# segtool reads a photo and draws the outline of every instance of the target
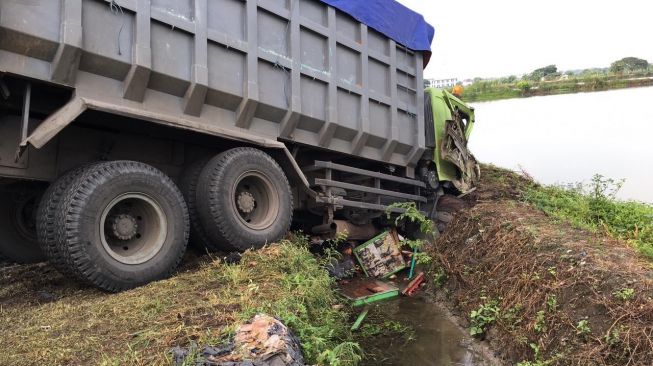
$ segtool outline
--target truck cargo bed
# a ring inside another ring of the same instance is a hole
[[[317,0],[137,0],[105,1],[97,0],[31,1],[3,0],[0,4],[0,71],[71,87],[87,107],[157,122],[174,121],[174,126],[228,136],[249,136],[253,139],[293,142],[403,166],[414,166],[425,150],[423,103],[422,52],[408,49],[348,15]]]

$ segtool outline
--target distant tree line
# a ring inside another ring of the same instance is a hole
[[[639,86],[653,85],[653,65],[646,60],[634,57],[626,57],[611,63],[610,68],[592,68],[580,70],[569,70],[562,72],[554,64],[541,67],[521,76],[512,75],[504,77],[490,79],[474,78],[473,83],[466,87],[464,95],[467,100],[492,100],[527,96],[572,93],[582,91],[590,91]]]
[[[510,84],[525,80],[534,82],[556,80],[564,75],[569,76],[587,76],[610,73],[615,74],[627,74],[653,71],[653,65],[646,60],[634,57],[626,57],[611,63],[610,68],[592,68],[576,71],[569,71],[561,72],[555,64],[549,65],[536,69],[531,72],[524,75],[520,78],[515,75],[494,79],[492,80],[498,80],[502,84]],[[475,83],[488,80],[477,77],[473,79]]]

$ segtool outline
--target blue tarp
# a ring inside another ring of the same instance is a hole
[[[434,35],[434,28],[426,22],[422,15],[413,11],[397,2],[393,0],[320,0],[348,14],[360,22],[392,39],[398,43],[410,49],[418,51],[426,51],[430,52],[432,42]]]

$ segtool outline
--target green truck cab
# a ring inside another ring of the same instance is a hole
[[[461,193],[466,193],[474,189],[480,177],[480,171],[477,161],[468,149],[467,144],[475,122],[474,108],[468,105],[449,91],[435,88],[426,88],[425,93],[425,115],[428,134],[428,127],[433,126],[431,145],[433,149],[433,161],[436,167],[438,181],[445,186],[449,185],[452,189]]]

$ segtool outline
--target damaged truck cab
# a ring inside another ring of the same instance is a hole
[[[467,143],[471,134],[475,121],[474,109],[466,104],[458,97],[446,90],[431,88],[425,90],[426,116],[428,127],[433,126],[431,145],[433,149],[433,160],[436,166],[438,181],[452,185],[459,193],[467,193],[477,184],[480,177],[479,165],[467,147]],[[427,146],[429,144],[427,135]]]

